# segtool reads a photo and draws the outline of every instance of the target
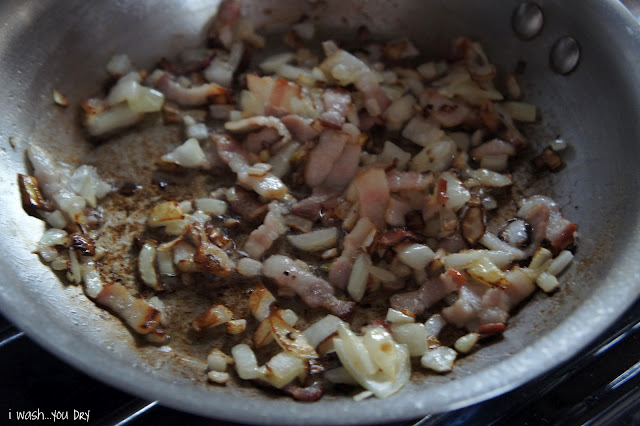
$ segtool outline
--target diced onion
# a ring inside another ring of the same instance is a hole
[[[336,246],[338,233],[337,228],[325,228],[298,235],[291,235],[287,236],[288,241],[295,247],[301,250],[308,251],[322,251]]]
[[[385,320],[393,324],[400,324],[415,323],[415,316],[412,312],[404,310],[400,311],[389,307]]]
[[[369,268],[371,264],[371,257],[366,253],[361,253],[355,260],[347,285],[347,291],[354,301],[360,301],[364,295],[369,275]]]
[[[427,350],[427,333],[424,324],[420,323],[407,323],[405,324],[394,324],[391,328],[394,340],[399,343],[407,345],[411,356],[423,356]]]
[[[260,275],[262,267],[261,262],[250,258],[243,258],[238,261],[237,266],[237,270],[239,274],[248,277],[254,277]]]
[[[564,250],[557,255],[550,263],[546,271],[550,274],[556,276],[562,272],[573,260],[574,256],[570,251]]]
[[[551,292],[559,287],[559,282],[555,276],[545,271],[545,272],[540,273],[536,279],[536,283],[543,291],[547,292]]]
[[[458,338],[454,344],[454,348],[459,352],[465,354],[471,351],[479,339],[479,333],[472,332]]]
[[[457,356],[457,352],[449,347],[443,346],[439,346],[433,349],[429,349],[421,359],[422,366],[441,373],[452,371],[454,362]]]
[[[327,338],[336,332],[339,325],[343,323],[341,319],[333,315],[328,315],[318,321],[317,321],[307,328],[303,332],[309,344],[316,347]]]
[[[205,165],[206,159],[204,152],[203,152],[197,139],[191,138],[186,140],[183,144],[179,146],[173,151],[161,157],[161,160],[169,163],[173,163],[188,168],[193,168],[200,167]]]
[[[241,379],[246,380],[257,379],[259,375],[257,359],[252,349],[247,344],[238,344],[231,349],[231,353],[235,364],[236,371]]]
[[[409,244],[400,249],[397,254],[400,261],[401,261],[415,270],[424,270],[434,256],[434,253],[428,246],[420,244]]]
[[[221,372],[226,371],[228,365],[233,362],[233,359],[229,356],[225,354],[219,349],[216,348],[211,351],[207,357],[207,365],[210,370],[217,371]]]
[[[195,200],[195,207],[205,213],[210,215],[221,216],[227,213],[227,203],[221,200],[212,198],[200,198]]]

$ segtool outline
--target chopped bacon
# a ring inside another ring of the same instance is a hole
[[[456,101],[440,94],[436,89],[431,88],[427,88],[420,97],[420,105],[424,107],[428,111],[430,116],[440,123],[443,127],[454,127],[463,124],[472,114],[472,109],[467,105],[461,101]]]
[[[445,179],[441,178],[438,180],[437,187],[437,197],[438,203],[443,206],[446,204],[449,199],[449,198],[447,194],[447,182]]]
[[[165,95],[168,100],[173,101],[182,106],[199,106],[211,103],[220,104],[226,104],[230,103],[232,95],[231,91],[215,83],[207,83],[188,88],[184,87],[172,79],[168,73],[164,73],[156,82],[156,88]]]
[[[159,66],[162,69],[173,75],[186,75],[197,72],[201,71],[207,67],[215,55],[214,50],[200,60],[195,60],[182,63],[177,63],[170,60],[166,58],[161,58]]]
[[[353,182],[357,192],[359,203],[359,213],[360,217],[367,217],[380,229],[384,228],[385,223],[384,216],[386,208],[390,198],[389,189],[386,176],[384,169],[375,167],[367,170],[357,175]]]
[[[470,151],[471,157],[477,160],[481,160],[484,156],[491,155],[502,155],[513,156],[516,154],[516,150],[512,144],[497,138],[495,138],[478,146]]]
[[[232,188],[232,194],[227,193],[227,200],[229,203],[231,209],[236,213],[241,215],[244,220],[251,222],[261,221],[268,212],[268,204],[262,203],[251,193],[241,187],[237,186]]]
[[[319,119],[325,126],[336,129],[340,129],[345,122],[346,116],[351,105],[351,95],[347,91],[335,89],[326,89],[321,96],[324,104],[325,110],[321,115]]]
[[[378,247],[393,247],[401,243],[406,242],[418,243],[423,242],[424,238],[406,229],[398,228],[388,230],[382,233],[377,241]]]
[[[209,34],[209,38],[220,42],[224,46],[229,48],[233,40],[233,29],[242,16],[242,6],[240,1],[236,0],[224,0],[218,8],[215,20],[212,25]]]
[[[283,214],[287,213],[286,207],[276,202],[272,202],[269,206],[269,211],[265,217],[264,223],[250,234],[249,238],[244,247],[244,249],[252,259],[260,259],[271,246],[275,240],[285,233],[287,228],[284,222]]]
[[[314,139],[318,136],[319,132],[312,126],[313,120],[308,118],[304,118],[298,115],[292,114],[281,117],[281,120],[287,128],[291,134],[292,138],[296,141],[303,143]]]
[[[290,395],[296,400],[306,402],[313,402],[319,400],[323,396],[324,392],[319,386],[315,384],[311,386],[303,387],[293,384],[287,384],[282,390],[286,393]]]
[[[393,295],[390,300],[391,308],[398,310],[407,309],[417,315],[422,314],[425,310],[445,297],[452,292],[460,289],[460,280],[454,278],[449,274],[444,273],[437,277],[426,280],[418,290]]]
[[[110,309],[123,319],[126,323],[138,333],[145,335],[151,333],[159,327],[160,323],[161,312],[151,306],[143,300],[132,295],[126,287],[119,283],[106,283],[95,299],[97,303]]]
[[[361,251],[366,240],[370,237],[372,233],[376,233],[378,229],[374,223],[367,217],[361,217],[351,231],[345,238],[343,242],[343,250],[341,255],[332,265],[329,272],[329,282],[335,287],[342,289],[346,288],[353,265],[357,256]]]
[[[256,116],[235,121],[227,121],[224,126],[226,130],[235,133],[241,133],[252,132],[246,138],[244,146],[250,151],[257,153],[278,141],[285,144],[291,141],[291,134],[281,120],[276,117]]]
[[[247,151],[237,142],[224,134],[214,136],[219,157],[224,162],[237,174],[238,182],[244,186],[252,189],[260,195],[269,199],[281,199],[288,193],[288,189],[279,178],[270,173],[258,177],[249,175],[249,164],[247,158]]]
[[[527,147],[527,142],[525,138],[516,127],[511,117],[503,107],[490,101],[487,101],[481,105],[479,113],[482,120],[489,129],[500,138],[512,144],[518,152]]]
[[[305,168],[305,181],[311,188],[321,185],[325,180],[342,153],[349,138],[346,133],[334,130],[325,130],[320,136],[318,143],[310,153]]]
[[[475,319],[482,308],[482,298],[489,286],[472,282],[468,282],[459,289],[458,294],[458,299],[450,306],[443,308],[442,313],[443,317],[449,322],[459,327],[463,327],[470,321]]]
[[[355,308],[355,303],[341,300],[336,298],[334,294],[334,288],[326,281],[316,276],[309,271],[308,266],[303,261],[296,260],[280,255],[274,255],[265,260],[263,264],[263,274],[267,277],[273,279],[279,287],[290,289],[294,291],[303,301],[308,306],[312,308],[322,307],[342,319],[348,318]]]
[[[349,142],[345,146],[340,156],[335,162],[328,175],[322,185],[323,189],[332,193],[341,193],[350,183],[356,174],[360,160],[361,148],[359,144]]]
[[[334,208],[337,204],[337,199],[330,194],[326,193],[319,193],[302,200],[291,206],[291,213],[298,216],[309,219],[313,221],[319,219],[323,211],[329,209]]]

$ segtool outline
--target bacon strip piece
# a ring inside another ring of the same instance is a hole
[[[359,213],[360,217],[367,217],[380,229],[384,228],[385,224],[385,212],[390,198],[390,194],[386,174],[382,168],[371,168],[355,176],[353,183],[358,194],[359,206]]]
[[[460,289],[460,283],[452,278],[451,274],[444,273],[439,276],[425,281],[417,290],[393,295],[390,299],[391,307],[397,310],[407,309],[417,315],[421,314],[427,309],[454,291]]]
[[[173,101],[182,106],[199,106],[211,103],[222,104],[230,103],[232,94],[230,90],[223,87],[215,83],[208,83],[188,88],[184,87],[172,79],[168,73],[164,73],[156,82],[156,88],[165,95],[168,100]]]
[[[332,265],[329,272],[329,281],[335,288],[345,289],[347,285],[355,260],[356,256],[362,251],[364,242],[370,237],[372,233],[377,233],[378,229],[374,223],[368,217],[361,217],[358,221],[350,233],[345,238],[343,242],[343,250],[340,256]]]
[[[355,308],[355,303],[341,300],[335,297],[334,292],[334,288],[326,281],[316,276],[309,271],[308,266],[303,261],[296,260],[280,255],[274,255],[265,260],[263,264],[263,274],[267,277],[273,279],[279,287],[293,290],[303,301],[308,306],[312,308],[322,307],[342,319],[347,319]]]
[[[95,300],[97,303],[110,309],[113,311],[138,333],[145,335],[150,333],[157,329],[160,324],[161,312],[155,309],[143,300],[135,297],[131,294],[125,286],[119,283],[106,283]]]
[[[347,134],[334,130],[325,130],[320,136],[318,143],[310,153],[304,171],[305,182],[312,188],[321,185],[329,175],[334,165],[341,155],[349,138]]]
[[[249,175],[249,164],[247,158],[247,152],[238,142],[225,135],[216,135],[212,137],[215,140],[219,156],[237,175],[239,183],[245,187],[252,189],[260,195],[269,199],[281,199],[288,193],[288,189],[279,178],[270,173],[258,177]]]
[[[249,238],[244,247],[244,249],[251,258],[256,259],[260,259],[268,249],[272,246],[273,242],[286,232],[287,228],[284,222],[283,215],[289,212],[287,208],[276,202],[272,202],[269,206],[269,211],[265,217],[264,223],[250,234]]]

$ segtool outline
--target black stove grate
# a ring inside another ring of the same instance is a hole
[[[424,419],[401,424],[417,424],[421,426],[462,425],[625,425],[640,426],[640,301],[638,301],[594,344],[577,356],[546,374],[515,390],[485,402],[451,412],[428,416]],[[144,401],[93,379],[49,354],[6,320],[0,316],[0,380],[3,395],[0,399],[0,424],[25,424],[15,418],[18,412],[41,412],[52,421],[52,414],[55,410],[68,416],[66,423],[59,419],[60,424],[79,423],[73,420],[74,414],[89,411],[89,425],[115,425],[174,424],[197,425],[224,423],[170,409],[155,402]]]

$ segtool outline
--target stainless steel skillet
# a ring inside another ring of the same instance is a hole
[[[418,417],[426,413],[456,408],[501,393],[529,380],[581,350],[634,301],[640,292],[640,171],[637,162],[640,157],[640,27],[622,5],[614,1],[538,2],[545,16],[541,33],[530,41],[517,38],[511,27],[511,15],[520,2],[507,0],[495,2],[453,0],[288,2],[275,0],[246,3],[248,12],[269,31],[278,32],[305,13],[318,15],[318,25],[333,37],[349,36],[362,23],[380,37],[409,36],[428,53],[436,54],[450,37],[463,34],[482,40],[491,58],[505,70],[520,60],[527,61],[524,85],[529,100],[540,106],[543,125],[528,136],[541,144],[560,135],[573,146],[564,171],[542,182],[581,228],[577,262],[567,276],[563,290],[550,298],[541,294],[513,317],[504,340],[468,358],[452,375],[418,379],[390,399],[355,402],[349,399],[327,398],[310,406],[266,395],[249,388],[221,389],[195,383],[181,375],[156,348],[138,346],[120,322],[85,299],[79,288],[66,286],[31,252],[42,231],[42,222],[26,215],[20,206],[15,175],[25,171],[24,149],[31,141],[46,145],[67,161],[81,161],[91,148],[77,128],[74,110],[54,108],[50,95],[54,88],[66,94],[72,104],[94,92],[104,78],[103,65],[113,53],[126,51],[142,65],[149,65],[159,58],[201,40],[218,2],[212,1],[165,2],[121,2],[100,3],[39,1],[5,2],[0,7],[0,98],[4,100],[0,117],[0,177],[2,210],[0,224],[2,231],[0,305],[2,312],[42,345],[70,363],[111,384],[176,408],[214,417],[254,423],[366,423]],[[579,41],[581,55],[577,69],[568,75],[559,75],[548,66],[551,47],[566,34]],[[171,358],[180,366],[189,362]]]

